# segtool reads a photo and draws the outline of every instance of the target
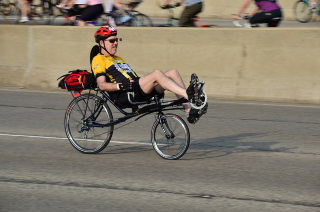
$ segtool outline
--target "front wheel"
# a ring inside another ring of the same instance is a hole
[[[153,125],[151,133],[152,135],[152,144],[155,150],[159,156],[165,159],[178,159],[182,157],[187,151],[190,143],[190,134],[188,126],[185,122],[180,116],[172,114],[168,114],[164,115],[160,115]]]
[[[310,21],[312,17],[312,9],[309,8],[309,5],[307,0],[298,0],[294,5],[293,9],[294,15],[294,16],[299,22],[306,23]]]
[[[74,99],[69,105],[66,111],[64,123],[65,123],[65,129],[67,137],[74,148],[83,153],[97,153],[104,149],[109,143],[113,134],[113,130],[114,126],[103,126],[103,124],[109,123],[113,121],[113,117],[111,111],[109,107],[106,103],[101,97],[91,94],[84,94]]]

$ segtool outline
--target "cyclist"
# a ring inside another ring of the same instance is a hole
[[[194,26],[193,19],[198,14],[201,12],[202,12],[203,6],[203,0],[180,0],[176,5],[176,6],[180,6],[180,4],[185,3],[186,6],[185,7],[182,13],[180,18],[179,25],[181,27],[192,27]],[[161,7],[164,9],[166,9],[167,5],[171,2],[171,0],[167,0],[163,3],[165,4]]]
[[[130,107],[130,102],[128,101],[127,92],[133,92],[134,96],[134,100],[139,102],[148,100],[156,94],[163,94],[165,90],[169,90],[176,94],[177,98],[183,98],[190,99],[194,97],[194,88],[192,83],[186,90],[183,80],[177,70],[170,70],[165,73],[159,70],[156,70],[147,75],[140,77],[137,74],[121,57],[115,55],[117,51],[119,38],[117,36],[117,30],[113,27],[108,25],[99,28],[94,35],[96,41],[99,45],[100,53],[95,56],[92,61],[92,69],[97,80],[97,83],[100,89],[107,91],[112,99],[121,107]],[[200,116],[206,112],[207,104],[199,114],[199,109],[195,109],[191,107],[190,103],[184,103],[183,106],[187,114],[189,123],[195,123],[200,117]]]
[[[282,19],[282,14],[281,7],[277,2],[277,0],[254,0],[257,7],[253,12],[249,14],[250,20],[250,27],[256,27],[260,26],[257,24],[262,23],[267,23],[268,28],[269,27],[277,27]],[[248,7],[250,4],[252,0],[245,0],[242,5],[239,11],[235,16],[234,14],[234,19],[239,19]]]

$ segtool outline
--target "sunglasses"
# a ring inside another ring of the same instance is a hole
[[[110,41],[108,42],[113,43],[117,42],[122,41],[122,38],[116,38],[112,39],[108,39],[104,41]]]

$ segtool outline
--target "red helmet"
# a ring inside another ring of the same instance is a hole
[[[116,28],[113,27],[109,25],[105,25],[107,26],[103,26],[99,28],[96,32],[94,36],[96,40],[96,41],[98,44],[100,40],[103,40],[110,36],[115,36],[117,35],[117,31]]]

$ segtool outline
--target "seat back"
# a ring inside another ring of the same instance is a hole
[[[95,56],[99,53],[100,53],[100,50],[98,45],[96,45],[92,47],[90,54],[90,68],[92,75],[93,73],[92,67],[91,64],[92,66],[92,61]],[[96,84],[92,87],[97,88],[97,84],[95,83]]]
[[[90,63],[91,71],[93,74],[92,66],[91,68],[93,58],[99,53],[100,53],[100,49],[98,45],[96,45],[92,47],[90,54]]]

